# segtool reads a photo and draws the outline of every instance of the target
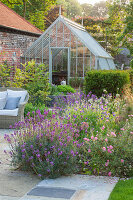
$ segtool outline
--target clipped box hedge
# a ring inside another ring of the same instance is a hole
[[[117,92],[119,87],[119,91],[122,91],[124,85],[130,83],[130,76],[128,71],[120,70],[91,70],[93,71],[88,71],[85,78],[85,90],[87,95],[91,90],[92,94],[94,94],[98,96],[98,97],[102,96],[104,88],[105,89],[106,89],[108,93],[112,93],[112,95],[115,95]]]

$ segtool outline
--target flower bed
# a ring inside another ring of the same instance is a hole
[[[82,94],[77,93],[75,94],[71,94],[68,98],[57,100],[57,110],[51,111],[44,110],[43,115],[39,110],[32,113],[32,117],[30,117],[29,112],[24,122],[20,122],[14,126],[15,128],[20,130],[14,132],[13,136],[5,135],[5,138],[8,142],[11,148],[10,154],[12,158],[12,163],[15,167],[19,167],[20,169],[33,171],[41,177],[47,176],[52,177],[57,177],[63,175],[80,172],[80,173],[100,175],[131,176],[133,175],[133,162],[132,158],[133,152],[133,134],[132,130],[133,124],[133,115],[129,115],[127,119],[121,121],[119,117],[120,111],[125,109],[125,104],[118,98],[112,100],[111,95],[108,95],[98,98],[90,93],[87,97]]]

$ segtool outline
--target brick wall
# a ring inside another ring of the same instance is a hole
[[[40,36],[34,36],[26,35],[15,33],[1,32],[0,30],[0,63],[3,63],[5,60],[11,66],[19,66],[20,64],[20,56],[22,56],[25,51],[28,47],[32,45],[32,43]]]

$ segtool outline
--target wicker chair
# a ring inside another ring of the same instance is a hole
[[[24,109],[27,102],[28,102],[29,96],[28,91],[27,94],[25,98],[25,101],[23,103],[19,104],[18,113],[18,115],[16,116],[10,116],[4,115],[0,115],[0,129],[7,129],[11,126],[9,125],[13,125],[17,122],[25,120],[24,119]],[[0,88],[0,92],[5,91],[8,89],[16,91],[25,91],[24,89],[20,88]]]

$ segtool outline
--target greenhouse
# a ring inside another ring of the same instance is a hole
[[[113,59],[95,39],[87,32],[83,26],[72,21],[66,18],[60,14],[58,18],[54,22],[33,44],[24,54],[24,62],[31,61],[29,60],[35,59],[36,63],[43,63],[49,66],[49,74],[50,82],[56,84],[60,84],[61,79],[65,79],[69,84],[69,79],[73,77],[79,77],[84,78],[85,74],[88,70],[98,69],[105,69],[107,70],[112,69],[116,69],[114,64]]]

